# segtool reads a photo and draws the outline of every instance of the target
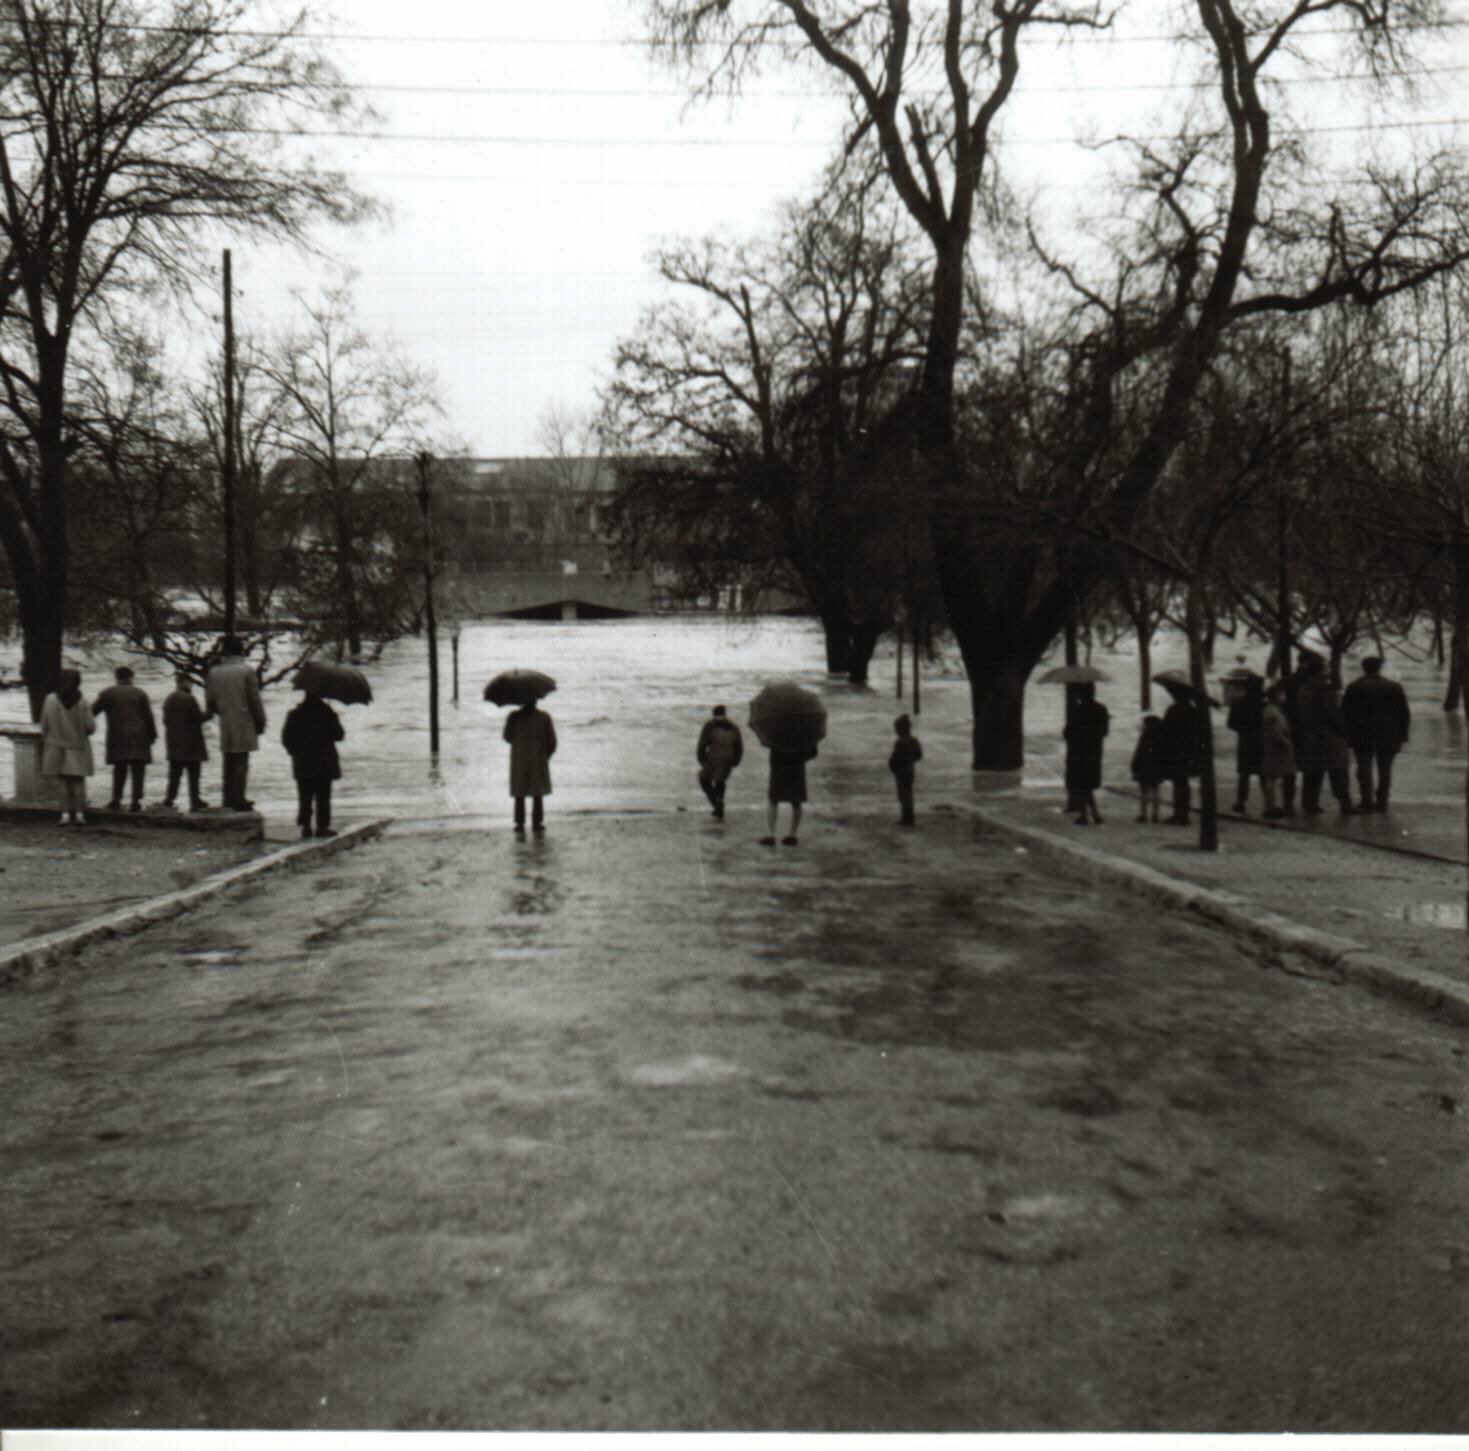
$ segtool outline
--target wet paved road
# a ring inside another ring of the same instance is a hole
[[[1349,989],[1274,969],[1203,929],[1059,880],[947,814],[904,836],[876,813],[817,814],[797,851],[758,849],[755,811],[742,806],[722,831],[700,816],[556,817],[545,840],[517,843],[504,828],[403,833],[69,964],[3,995],[0,1215],[0,1424],[437,1428],[1469,1430],[1464,1034]]]

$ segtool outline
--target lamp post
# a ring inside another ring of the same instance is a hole
[[[430,750],[432,756],[437,757],[440,748],[437,638],[433,587],[434,565],[432,525],[430,507],[430,477],[434,459],[431,452],[425,450],[418,453],[415,459],[418,477],[417,497],[422,517],[423,539],[423,562],[426,630],[428,642]]]

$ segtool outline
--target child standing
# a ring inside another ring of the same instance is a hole
[[[1158,716],[1150,714],[1144,718],[1140,735],[1131,762],[1131,775],[1140,788],[1140,806],[1137,822],[1148,822],[1150,807],[1152,823],[1160,821],[1160,786],[1168,776],[1164,745],[1162,721]]]
[[[171,807],[175,804],[182,776],[187,772],[190,810],[205,810],[209,804],[201,798],[200,783],[202,764],[208,757],[202,726],[211,716],[205,713],[196,697],[192,694],[190,677],[185,673],[179,672],[174,675],[176,689],[165,698],[162,709],[168,774],[164,805]]]
[[[916,763],[923,758],[921,744],[912,733],[911,719],[906,713],[894,720],[895,741],[887,764],[895,777],[901,815],[898,824],[902,826],[912,826],[916,824],[914,806],[914,787]]]
[[[303,839],[312,836],[313,806],[315,811],[315,836],[323,839],[338,834],[330,828],[332,782],[342,776],[335,742],[344,738],[344,730],[336,714],[318,694],[308,689],[302,702],[290,711],[282,729],[282,744],[291,756],[299,800],[298,821]]]

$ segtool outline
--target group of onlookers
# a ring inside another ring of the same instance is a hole
[[[114,681],[89,704],[82,694],[79,671],[63,669],[41,709],[42,775],[57,779],[61,798],[60,825],[84,825],[85,781],[95,770],[90,738],[100,717],[106,720],[105,761],[113,770],[108,810],[121,811],[126,792],[132,812],[142,811],[147,766],[151,764],[158,731],[150,698],[133,680],[133,670],[122,665],[114,671]],[[202,765],[208,758],[203,727],[217,720],[224,807],[232,811],[250,811],[254,803],[245,796],[250,756],[258,747],[266,722],[257,673],[244,659],[241,641],[229,634],[220,641],[220,660],[206,672],[204,703],[195,696],[188,673],[175,674],[175,688],[163,701],[164,750],[169,772],[162,806],[174,809],[181,784],[187,779],[189,810],[198,811],[209,808],[201,793]],[[299,821],[303,835],[315,835],[330,836],[330,782],[341,775],[335,745],[344,732],[330,707],[308,689],[305,700],[288,714],[281,739],[291,756],[300,799]]]
[[[1236,789],[1232,809],[1237,815],[1247,812],[1252,778],[1260,780],[1265,819],[1276,820],[1295,815],[1298,798],[1302,815],[1321,815],[1323,789],[1328,786],[1343,815],[1386,811],[1389,806],[1394,758],[1409,738],[1411,715],[1403,686],[1382,674],[1383,659],[1370,655],[1361,661],[1362,675],[1339,694],[1321,657],[1304,651],[1294,676],[1269,684],[1251,670],[1239,669],[1227,681],[1232,695],[1225,723],[1236,734]],[[1163,717],[1146,716],[1130,768],[1142,794],[1138,821],[1160,821],[1160,786],[1172,782],[1172,812],[1167,822],[1186,825],[1190,816],[1190,779],[1199,776],[1203,761],[1203,713],[1192,691],[1174,687],[1173,702]],[[1351,767],[1355,759],[1358,801],[1351,796]],[[1096,784],[1100,783],[1100,743],[1096,748]],[[1083,715],[1079,728],[1084,738],[1089,732]],[[1068,748],[1074,725],[1068,722]],[[1068,792],[1074,787],[1068,770]]]

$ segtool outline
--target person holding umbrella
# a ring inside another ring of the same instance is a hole
[[[1182,672],[1168,671],[1153,676],[1155,683],[1162,684],[1172,697],[1172,703],[1164,714],[1161,729],[1161,758],[1166,777],[1172,784],[1172,813],[1166,820],[1166,824],[1187,825],[1190,819],[1191,799],[1190,778],[1201,774],[1201,755],[1202,714],[1191,685]]]
[[[537,708],[537,701],[557,689],[554,678],[530,669],[513,669],[500,672],[485,686],[484,699],[497,706],[514,705],[520,707],[510,715],[502,732],[504,741],[510,745],[510,793],[514,800],[514,828],[517,834],[525,834],[527,796],[532,800],[531,825],[537,835],[545,830],[543,798],[551,793],[549,762],[558,745],[551,715]]]
[[[281,742],[292,758],[292,771],[298,790],[298,821],[303,839],[313,836],[313,809],[315,816],[315,837],[330,838],[338,834],[330,827],[332,782],[342,776],[336,743],[344,738],[344,730],[338,717],[318,692],[319,684],[307,676],[306,683],[297,685],[304,693],[304,699],[289,712],[282,729]]]
[[[786,802],[792,807],[791,827],[781,844],[798,846],[802,808],[807,798],[805,764],[817,756],[817,742],[825,736],[826,712],[817,696],[790,681],[768,685],[751,702],[749,724],[769,753],[769,780],[767,794],[767,834],[759,840],[762,846],[776,845],[779,804]]]
[[[1108,709],[1095,698],[1095,686],[1088,682],[1067,687],[1076,696],[1064,730],[1066,748],[1065,785],[1068,796],[1079,813],[1075,824],[1087,825],[1088,821],[1101,826],[1102,822],[1094,794],[1101,784],[1103,742],[1108,733],[1110,720]]]

